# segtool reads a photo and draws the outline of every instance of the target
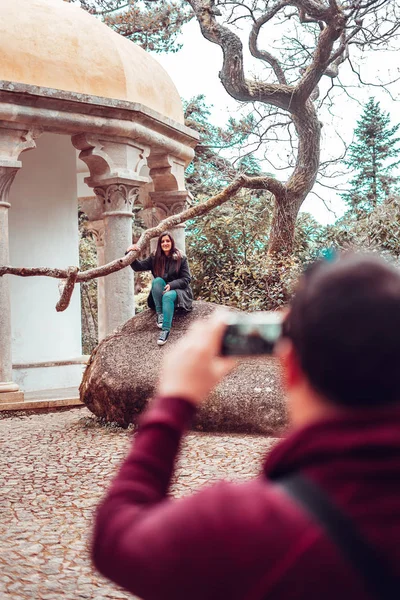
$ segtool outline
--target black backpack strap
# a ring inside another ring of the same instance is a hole
[[[381,558],[376,549],[365,540],[350,519],[335,506],[327,495],[314,483],[299,473],[276,481],[276,483],[284,488],[285,492],[306,509],[323,527],[329,537],[339,549],[341,553],[363,579],[372,598],[383,600],[393,600],[400,597],[400,580],[390,571],[389,567]]]

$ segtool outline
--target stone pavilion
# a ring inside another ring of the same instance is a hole
[[[97,243],[99,265],[122,256],[132,239],[133,207],[140,210],[147,226],[157,224],[159,220],[184,208],[188,195],[184,183],[184,169],[193,157],[198,135],[184,125],[182,103],[173,82],[157,61],[144,51],[77,6],[61,0],[0,0],[0,254],[0,264],[21,267],[66,267],[79,264],[78,202],[86,212]],[[0,408],[26,400],[29,394],[45,392],[50,399],[54,390],[77,388],[80,382],[85,359],[82,355],[80,297],[77,289],[66,312],[56,313],[55,306],[59,297],[58,280],[45,277],[21,277],[6,275],[0,278]],[[99,281],[99,335],[100,339],[134,315],[133,272],[128,267]],[[184,229],[181,225],[175,232],[179,246],[184,247]]]

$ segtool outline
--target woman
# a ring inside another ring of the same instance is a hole
[[[133,271],[151,271],[154,278],[152,282],[151,291],[147,301],[150,308],[157,312],[157,326],[162,329],[157,343],[161,346],[167,342],[172,323],[175,308],[180,308],[186,311],[192,311],[193,292],[190,286],[191,277],[187,259],[175,245],[174,237],[168,232],[164,232],[158,239],[156,251],[144,260],[134,260],[131,264]],[[138,245],[132,244],[126,251],[139,250]]]

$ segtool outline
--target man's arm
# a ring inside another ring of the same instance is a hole
[[[210,581],[226,581],[232,564],[226,558],[226,542],[220,531],[226,525],[221,517],[227,509],[216,501],[216,487],[179,501],[167,499],[167,493],[182,434],[189,424],[197,404],[203,401],[213,387],[234,365],[234,361],[218,356],[220,341],[225,325],[221,319],[198,325],[166,355],[160,376],[159,397],[144,416],[130,454],[124,463],[109,492],[98,511],[93,542],[93,558],[96,566],[103,574],[146,600],[192,600],[221,597],[218,590],[210,596]],[[200,328],[203,332],[201,337],[197,334]]]
[[[202,600],[221,597],[219,585],[228,579],[232,569],[228,554],[228,545],[221,532],[224,528],[225,503],[218,490],[227,484],[220,484],[182,500],[172,500],[166,497],[175,459],[183,432],[193,416],[194,406],[180,398],[158,398],[144,417],[130,453],[97,513],[93,542],[93,558],[96,568],[110,579],[146,600]],[[228,533],[233,528],[227,526]]]
[[[103,574],[135,593],[142,594],[148,597],[148,588],[153,586],[152,580],[161,564],[165,565],[166,557],[159,546],[165,544],[169,527],[168,521],[163,523],[165,510],[173,503],[166,498],[174,463],[179,447],[182,434],[190,422],[195,410],[193,405],[181,399],[175,398],[161,398],[154,401],[150,410],[144,415],[132,449],[119,472],[102,504],[98,509],[93,541],[93,559],[96,566]],[[149,551],[155,541],[157,548]],[[163,561],[157,567],[158,560]]]

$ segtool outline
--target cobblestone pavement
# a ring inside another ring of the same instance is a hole
[[[133,599],[130,595],[107,581],[93,571],[89,557],[88,544],[94,509],[107,487],[111,477],[129,448],[130,432],[115,428],[100,426],[85,407],[61,412],[28,415],[14,414],[0,420],[0,600],[26,600]],[[173,495],[177,497],[187,494],[216,479],[244,480],[258,473],[263,455],[273,445],[274,439],[258,436],[191,434],[187,436],[183,446],[172,490]]]

